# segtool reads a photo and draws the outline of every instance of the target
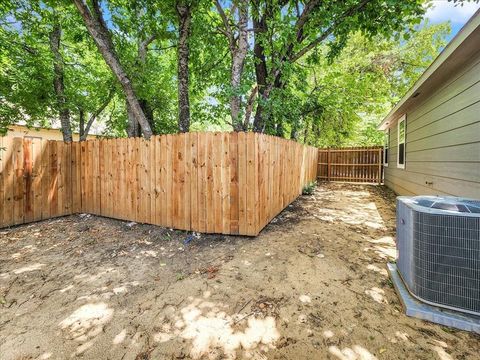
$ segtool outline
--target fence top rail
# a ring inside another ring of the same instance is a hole
[[[338,146],[322,147],[318,148],[321,150],[336,149],[375,149],[383,146],[381,145],[372,145],[368,146]]]
[[[278,139],[283,142],[297,144],[307,148],[317,149],[316,147],[306,144],[301,143],[294,140],[280,137],[273,135],[266,134],[249,131],[245,132],[242,132],[250,136],[254,136],[256,138],[262,137],[268,139]],[[155,135],[151,137],[151,139],[162,138],[168,136],[188,136],[188,134],[213,134],[215,135],[240,133],[233,131],[190,131],[192,132],[180,133],[175,133]],[[102,138],[88,139],[87,138],[86,142],[107,141],[122,139],[132,139],[130,138],[119,138],[121,137],[114,138],[100,137]],[[50,140],[52,141],[63,142],[63,140]],[[139,138],[142,140],[147,140],[143,138]]]
[[[357,167],[374,166],[378,166],[378,164],[376,163],[338,163],[318,162],[318,165],[322,165],[339,166],[350,166]]]
[[[354,149],[318,149],[319,152],[378,152],[378,151],[383,149],[383,147],[378,147],[376,148],[372,148]]]

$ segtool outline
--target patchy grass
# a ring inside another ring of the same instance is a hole
[[[310,182],[303,187],[302,191],[302,195],[312,195],[314,192],[317,186],[317,181],[312,181],[314,182]]]

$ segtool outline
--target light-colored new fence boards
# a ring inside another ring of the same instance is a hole
[[[263,135],[258,137],[258,181],[258,190],[254,193],[258,200],[258,211],[257,216],[261,225],[260,229],[264,227],[269,222],[301,193],[304,185],[316,179],[316,166],[311,166],[317,162],[317,149],[313,147],[308,147],[292,141],[276,137]]]
[[[188,230],[211,233],[255,235],[276,215],[299,195],[304,185],[316,178],[317,150],[288,140],[252,133],[192,133],[155,136],[148,141],[138,138],[107,140],[91,140],[81,144],[82,162],[82,192],[83,204],[82,211],[104,216]]]
[[[350,148],[340,148],[318,149],[318,163],[317,176],[319,180],[352,182],[375,183],[382,184],[383,176],[383,147],[352,147]]]
[[[80,186],[78,175],[80,152],[79,142],[67,144],[62,142],[44,140],[37,138],[20,138],[0,137],[0,179],[0,227],[21,224],[79,212],[81,207]]]
[[[300,194],[304,185],[316,178],[317,149],[276,137],[252,133],[192,133],[156,136],[148,140],[140,138],[118,139],[98,139],[68,144],[57,141],[0,138],[6,150],[1,152],[0,173],[0,203],[2,207],[1,227],[80,212],[180,229],[211,233],[257,235],[264,226]]]

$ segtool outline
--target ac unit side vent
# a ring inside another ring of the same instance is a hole
[[[467,215],[463,212],[453,212],[448,209],[437,210],[431,206],[427,207],[419,203],[428,203],[431,197],[424,201],[417,202],[405,201],[400,197],[397,203],[397,242],[398,256],[397,265],[400,273],[410,291],[418,298],[427,302],[473,314],[480,314],[480,216],[471,211]],[[467,201],[474,207],[478,206],[478,201]],[[454,198],[447,198],[448,204],[454,204]]]

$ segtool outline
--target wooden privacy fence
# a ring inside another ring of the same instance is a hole
[[[0,137],[0,227],[25,223],[75,213],[81,211],[80,174],[80,143],[65,143],[58,141],[49,141],[36,138],[20,138]]]
[[[340,148],[318,149],[318,163],[317,178],[321,180],[334,181],[356,182],[375,183],[381,184],[383,180],[383,147],[351,147],[349,148]]]
[[[1,145],[7,150],[0,152],[0,203],[2,207],[0,227],[81,212],[91,213],[103,216],[188,230],[211,233],[257,235],[268,222],[300,194],[304,185],[316,178],[317,149],[279,138],[261,134],[260,133],[191,133],[155,136],[148,140],[140,138],[91,140],[80,143],[66,143],[54,141],[3,138]]]

